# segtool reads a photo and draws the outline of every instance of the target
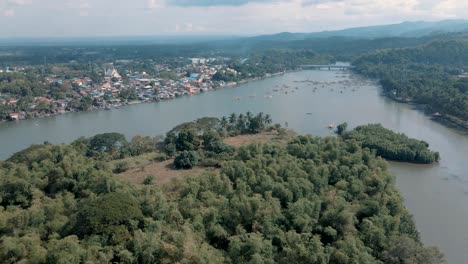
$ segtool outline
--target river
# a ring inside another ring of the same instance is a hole
[[[430,143],[432,149],[440,152],[442,160],[439,164],[430,166],[390,163],[391,170],[395,173],[398,187],[405,199],[405,204],[414,216],[423,241],[428,245],[439,247],[444,253],[449,263],[465,263],[468,258],[468,190],[468,136],[460,132],[432,121],[420,111],[413,110],[410,106],[392,101],[379,95],[379,86],[375,83],[353,74],[334,71],[315,71],[311,70],[291,73],[263,80],[248,83],[243,85],[157,103],[133,105],[110,111],[101,111],[82,113],[71,113],[59,116],[0,124],[0,159],[5,159],[15,152],[35,143],[42,143],[46,141],[53,143],[67,143],[81,136],[88,136],[105,132],[120,132],[129,137],[137,134],[154,136],[163,134],[171,128],[183,122],[206,116],[222,116],[235,112],[239,113],[249,111],[256,113],[260,111],[271,114],[275,122],[283,124],[288,123],[288,127],[302,133],[325,136],[333,133],[324,127],[331,123],[337,124],[346,121],[350,127],[370,123],[381,123],[386,127]]]

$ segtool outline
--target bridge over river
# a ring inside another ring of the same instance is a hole
[[[319,69],[324,69],[333,70],[331,69],[339,70],[343,70],[350,69],[354,68],[354,66],[348,65],[339,65],[333,64],[331,65],[300,65],[301,68],[306,69],[316,69],[321,70]]]

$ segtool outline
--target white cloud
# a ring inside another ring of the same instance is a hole
[[[148,0],[147,5],[149,9],[153,9],[160,8],[164,7],[166,3],[165,2],[164,0]]]
[[[11,5],[15,5],[20,6],[28,5],[32,4],[32,0],[7,0],[7,3]]]
[[[285,31],[298,32],[306,32],[337,29],[358,26],[394,23],[409,20],[437,20],[449,18],[468,18],[468,0],[300,0],[240,0],[239,4],[230,4],[234,0],[221,0],[210,6],[210,1],[197,0],[195,4],[182,6],[173,4],[172,0],[4,0],[0,0],[0,25],[7,15],[14,16],[7,19],[17,21],[16,27],[0,27],[0,34],[4,36],[89,35],[133,35],[206,34],[265,34]],[[35,31],[33,25],[39,21],[49,25]],[[189,0],[178,0],[180,4]]]
[[[10,9],[7,9],[2,12],[3,16],[7,17],[11,17],[15,16],[15,14],[14,10]]]

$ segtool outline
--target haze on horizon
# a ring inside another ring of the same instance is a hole
[[[247,35],[268,34],[287,31],[292,32],[311,32],[340,29],[352,27],[396,23],[419,20],[432,21],[447,19],[468,19],[468,1],[464,0],[293,0],[127,0],[116,1],[112,0],[0,0],[0,24],[5,26],[0,27],[0,36],[4,38],[106,36],[178,35]]]

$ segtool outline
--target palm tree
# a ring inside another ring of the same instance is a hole
[[[240,133],[244,133],[246,129],[246,117],[242,114],[240,114],[237,120],[237,129],[238,129]]]
[[[220,121],[220,124],[222,128],[226,128],[228,124],[228,121],[226,117],[224,116],[223,116]]]
[[[249,121],[253,119],[253,115],[249,110],[247,113],[246,111],[246,116]]]
[[[264,130],[265,126],[264,118],[264,114],[265,113],[261,112],[259,113],[258,113],[254,120],[255,120],[255,124],[256,123],[254,128],[257,132],[261,132],[259,131]]]
[[[266,114],[264,118],[264,120],[265,124],[270,125],[272,123],[272,119],[270,115],[268,114]]]
[[[257,114],[257,118],[261,120],[263,123],[264,118],[264,114],[265,113],[261,112]]]
[[[237,115],[234,113],[232,113],[229,117],[229,123],[232,125],[236,124],[237,120]]]

